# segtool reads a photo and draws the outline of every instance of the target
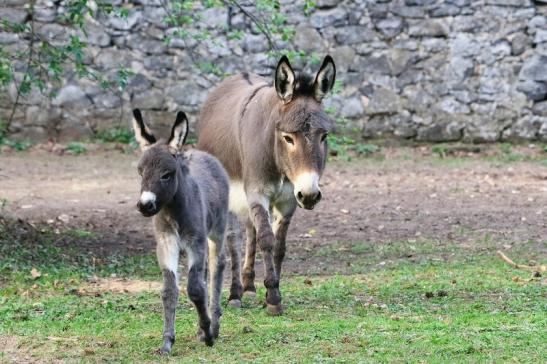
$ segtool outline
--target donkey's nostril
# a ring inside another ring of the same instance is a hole
[[[301,200],[303,199],[303,195],[301,191],[298,191],[297,196],[298,199]]]
[[[318,191],[318,192],[315,199],[316,201],[317,202],[318,202],[322,199],[322,195],[321,191]]]
[[[137,204],[138,209],[143,213],[152,213],[155,211],[156,207],[154,202],[150,201],[143,203],[140,200]]]

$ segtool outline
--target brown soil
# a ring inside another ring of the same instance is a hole
[[[325,273],[345,270],[336,260],[325,260],[315,253],[319,250],[360,243],[372,245],[405,241],[412,239],[471,244],[486,236],[493,241],[515,244],[531,241],[544,241],[547,237],[547,163],[535,162],[508,163],[484,158],[484,153],[471,157],[442,159],[423,155],[423,150],[407,148],[393,149],[386,148],[382,152],[383,158],[370,158],[352,162],[330,162],[322,179],[323,201],[312,211],[298,210],[291,226],[288,239],[287,270],[294,273]],[[138,155],[115,152],[99,152],[83,156],[59,156],[39,152],[0,155],[0,200],[5,199],[4,211],[34,223],[44,223],[61,228],[76,228],[99,234],[91,249],[107,253],[114,251],[131,253],[152,251],[154,245],[150,221],[137,213],[135,206],[139,193],[139,183],[135,166]]]

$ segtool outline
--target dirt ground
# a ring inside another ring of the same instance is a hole
[[[298,210],[289,231],[286,265],[288,271],[299,274],[344,271],[344,264],[332,259],[326,260],[316,253],[320,250],[358,244],[373,245],[412,240],[471,244],[479,238],[509,244],[516,244],[531,241],[544,241],[547,237],[547,164],[541,162],[506,162],[481,156],[443,159],[433,156],[424,156],[420,150],[413,148],[384,148],[379,156],[349,162],[339,161],[329,162],[321,182],[324,199],[313,211]],[[135,207],[139,194],[139,183],[136,168],[137,154],[125,154],[118,152],[98,152],[81,156],[59,156],[41,152],[0,154],[0,211],[40,224],[47,224],[60,229],[78,229],[98,236],[88,248],[106,254],[113,251],[134,253],[152,251],[154,246],[150,221],[139,214]]]

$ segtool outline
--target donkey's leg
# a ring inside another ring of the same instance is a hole
[[[297,206],[293,197],[290,200],[281,202],[275,205],[272,210],[274,218],[273,226],[272,226],[275,238],[274,253],[274,261],[276,273],[279,280],[281,280],[281,269],[286,250],[286,238],[288,229],[293,215]]]
[[[187,249],[189,270],[188,277],[187,292],[190,299],[195,305],[199,320],[198,338],[203,341],[209,346],[213,346],[214,340],[211,330],[211,319],[209,315],[207,301],[207,292],[205,280],[205,262],[206,256],[205,252],[206,242],[206,237],[198,237],[187,245]]]
[[[223,274],[225,266],[224,241],[224,236],[223,231],[212,236],[208,241],[208,246],[209,288],[209,311],[211,318],[211,330],[214,338],[218,338],[220,326],[220,318],[222,314],[222,311],[220,303],[221,297]]]
[[[243,287],[241,281],[241,231],[238,219],[236,215],[230,213],[228,219],[228,225],[226,235],[226,239],[229,252],[231,259],[231,268],[232,280],[230,290],[230,295],[228,299],[228,303],[230,306],[240,308],[241,306],[241,299],[243,292]]]
[[[256,288],[254,284],[255,274],[255,261],[257,241],[256,236],[256,230],[252,222],[249,218],[246,222],[246,239],[245,260],[243,270],[243,290],[246,295],[256,295]]]
[[[158,262],[163,273],[164,285],[161,294],[163,303],[164,311],[163,346],[159,349],[159,353],[168,355],[175,340],[175,332],[174,328],[175,314],[179,294],[178,279],[178,265],[180,252],[178,236],[174,234],[161,233],[157,235],[157,245],[156,250]]]
[[[264,264],[266,276],[264,282],[264,284],[267,289],[266,298],[267,312],[272,315],[278,315],[282,313],[281,298],[279,290],[279,281],[275,269],[273,259],[273,249],[275,240],[269,220],[268,206],[269,202],[261,196],[256,196],[259,198],[248,198],[250,209],[250,216],[257,233],[257,240],[263,255]]]

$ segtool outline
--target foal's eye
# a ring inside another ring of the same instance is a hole
[[[283,137],[285,141],[289,144],[294,145],[294,141],[290,136],[284,135]]]
[[[160,177],[162,181],[168,181],[172,176],[172,172],[165,172],[165,173],[160,176],[162,177]]]
[[[326,139],[328,134],[323,134],[321,138],[321,142],[324,142]]]

